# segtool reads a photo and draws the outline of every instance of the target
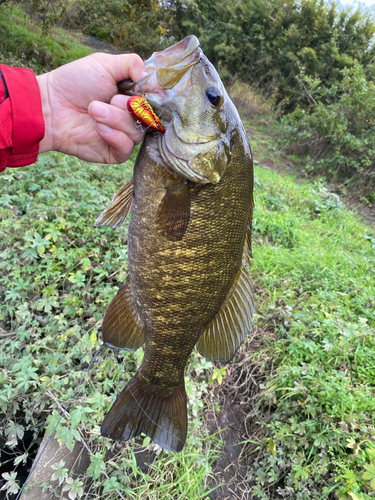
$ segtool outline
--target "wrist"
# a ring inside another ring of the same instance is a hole
[[[52,112],[50,103],[49,84],[49,73],[36,76],[40,92],[42,107],[42,111],[45,124],[45,134],[43,139],[39,144],[39,153],[41,153],[54,150],[53,139]]]

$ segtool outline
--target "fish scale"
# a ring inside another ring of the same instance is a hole
[[[119,396],[104,420],[101,429],[102,435],[119,440],[127,440],[144,432],[163,448],[181,452],[186,439],[187,427],[186,395],[184,384],[185,367],[194,346],[209,359],[227,361],[231,359],[250,329],[253,306],[253,299],[248,274],[244,265],[250,254],[251,224],[253,205],[253,174],[251,153],[242,123],[215,70],[200,50],[198,40],[192,36],[167,49],[164,63],[163,52],[155,54],[145,63],[150,73],[139,83],[122,87],[133,96],[147,91],[147,100],[164,119],[165,134],[147,133],[136,161],[133,180],[115,195],[111,206],[99,217],[97,224],[116,226],[131,212],[128,234],[129,277],[108,308],[103,319],[103,339],[108,346],[133,350],[145,343],[145,351],[141,367]],[[205,93],[215,97],[215,107]],[[173,65],[173,52],[179,64]],[[192,104],[186,97],[191,92]]]
[[[248,202],[239,203],[239,193],[248,191],[245,200],[251,196],[252,178],[247,176],[238,188],[233,188],[233,181],[238,175],[236,170],[228,171],[219,185],[200,189],[196,195],[192,197],[191,222],[183,240],[177,243],[160,238],[154,208],[151,204],[152,186],[160,182],[160,178],[165,177],[168,184],[168,174],[162,164],[145,164],[141,155],[135,167],[134,178],[135,189],[139,194],[135,200],[129,227],[129,273],[139,276],[134,294],[144,306],[138,312],[141,318],[145,312],[154,329],[161,329],[168,322],[173,330],[180,326],[185,332],[190,326],[185,317],[190,316],[191,329],[200,328],[190,337],[188,350],[190,354],[204,327],[211,321],[227,294],[232,283],[233,275],[237,274],[242,262],[242,253],[249,210]],[[212,217],[212,213],[218,209],[214,199],[224,195],[227,205],[223,217]],[[142,234],[142,252],[133,251],[131,237],[133,233]],[[185,292],[183,298],[175,299],[175,291]],[[221,294],[213,295],[212,290],[221,289]],[[164,298],[160,301],[155,298],[157,294]],[[163,280],[163,276],[169,276],[168,283]],[[194,299],[198,292],[199,300]],[[226,184],[231,187],[226,190]],[[205,240],[202,246],[203,235]]]

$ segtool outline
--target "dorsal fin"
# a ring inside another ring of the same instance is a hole
[[[105,209],[95,222],[95,227],[101,226],[105,226],[115,228],[122,224],[130,212],[134,195],[134,185],[132,181],[131,181],[125,185],[115,194],[109,207]]]
[[[231,289],[221,308],[213,320],[203,332],[197,344],[198,349],[201,354],[210,360],[227,362],[233,357],[249,332],[251,327],[252,318],[254,306],[253,295],[250,284],[250,279],[247,270],[243,264],[237,279]]]
[[[178,185],[166,188],[166,192],[159,206],[157,214],[158,229],[165,237],[172,241],[181,241],[188,227],[190,216],[190,190],[187,183],[182,183]]]
[[[145,342],[145,327],[141,322],[133,304],[131,296],[129,276],[124,286],[120,288],[116,295],[109,305],[105,313],[103,320],[103,342],[108,346],[132,351],[137,349]]]

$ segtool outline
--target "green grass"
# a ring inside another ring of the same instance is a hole
[[[275,333],[267,354],[274,364],[258,397],[272,413],[271,420],[263,422],[265,438],[249,466],[249,479],[254,482],[256,498],[273,498],[276,490],[297,499],[325,498],[334,492],[342,498],[370,499],[372,472],[374,467],[375,359],[375,252],[373,246],[374,233],[345,208],[339,199],[320,184],[296,183],[295,178],[257,167],[256,172],[256,196],[254,258],[251,273],[260,290],[256,298],[258,325],[274,325]],[[116,230],[93,227],[92,223],[124,180],[130,177],[134,158],[125,165],[105,166],[90,164],[58,154],[41,155],[36,165],[21,169],[8,169],[2,176],[0,203],[1,256],[0,269],[0,325],[3,332],[14,332],[13,336],[5,337],[0,357],[2,368],[0,397],[1,411],[8,416],[5,433],[23,435],[13,416],[17,410],[23,411],[29,427],[52,429],[59,416],[55,402],[46,396],[48,389],[63,406],[70,397],[100,341],[98,330],[106,306],[127,274],[126,225]],[[106,488],[108,498],[115,497],[114,486],[130,498],[204,498],[209,490],[208,479],[219,441],[209,438],[201,420],[208,379],[212,374],[212,365],[200,357],[193,356],[188,372],[190,427],[187,444],[182,455],[163,453],[155,459],[148,473],[137,472],[134,463],[134,442],[126,443],[117,458],[106,463],[104,458],[109,442],[99,436],[99,426],[114,397],[134,373],[142,357],[142,351],[133,354],[102,351],[82,390],[70,409],[70,417],[58,427],[57,437],[71,449],[79,437],[78,428],[90,436],[89,443],[94,453],[93,464],[81,483],[93,478],[97,488]],[[147,438],[136,446],[153,447]],[[105,479],[100,472],[105,468],[112,480]]]
[[[259,290],[256,323],[273,334],[266,341],[267,346],[254,354],[254,360],[268,360],[268,368],[264,373],[264,383],[248,412],[261,429],[262,442],[248,442],[250,484],[256,498],[268,499],[284,497],[294,499],[329,498],[369,500],[375,493],[375,248],[374,229],[361,222],[359,217],[345,208],[345,201],[329,191],[329,186],[318,179],[303,180],[303,157],[285,157],[277,145],[278,126],[266,109],[255,108],[256,112],[244,117],[255,157],[264,168],[257,167],[255,181],[254,259],[251,274]]]
[[[265,390],[259,395],[272,409],[271,421],[265,424],[268,445],[250,467],[250,474],[256,485],[255,492],[258,498],[272,498],[275,491],[295,499],[326,498],[332,491],[340,498],[370,499],[370,494],[375,491],[375,484],[370,481],[375,468],[375,268],[374,231],[362,224],[356,216],[345,209],[344,204],[321,183],[296,183],[295,177],[256,168],[256,196],[254,258],[251,274],[263,291],[258,306],[258,322],[273,325],[277,336],[270,349],[274,368],[268,375]]]
[[[0,208],[0,231],[3,236],[0,249],[0,333],[13,333],[2,338],[0,388],[0,411],[7,415],[2,430],[15,450],[26,428],[34,429],[35,433],[44,428],[51,432],[61,413],[48,391],[65,407],[100,342],[98,334],[103,314],[109,302],[124,281],[127,273],[127,223],[117,230],[105,228],[94,229],[93,223],[115,192],[131,174],[135,156],[124,165],[108,166],[90,164],[59,154],[40,155],[36,165],[20,169],[9,169],[1,175]],[[85,383],[70,409],[70,418],[62,421],[55,436],[71,450],[80,436],[79,431],[83,431],[93,452],[92,466],[84,477],[78,479],[84,483],[92,478],[96,489],[104,488],[107,498],[117,498],[114,487],[128,498],[157,499],[195,499],[206,497],[211,466],[219,441],[208,437],[208,430],[201,424],[199,416],[213,365],[200,357],[192,357],[186,382],[189,399],[189,438],[182,454],[164,452],[155,457],[149,473],[141,473],[135,466],[134,451],[147,446],[154,451],[154,446],[147,437],[137,445],[134,441],[124,444],[115,459],[105,461],[105,454],[114,444],[100,436],[99,427],[115,397],[134,373],[142,358],[142,349],[133,354],[102,350]],[[15,420],[18,410],[26,418],[26,426]],[[105,468],[111,480],[105,479],[101,473]],[[48,487],[51,493],[57,484],[52,482]],[[69,472],[62,477],[69,485]],[[15,472],[19,466],[16,460]]]
[[[74,36],[65,32],[61,29],[54,28],[44,33],[42,27],[36,22],[31,19],[23,10],[16,6],[11,4],[3,4],[0,8],[0,42],[1,48],[0,59],[0,63],[15,66],[24,66],[32,69],[37,73],[47,71],[69,62],[88,55],[92,52],[89,48],[79,44]]]

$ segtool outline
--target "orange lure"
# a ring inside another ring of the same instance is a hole
[[[127,108],[130,113],[134,119],[141,122],[146,128],[150,127],[164,133],[165,129],[154,112],[150,105],[144,97],[136,96],[132,96],[128,101]]]

